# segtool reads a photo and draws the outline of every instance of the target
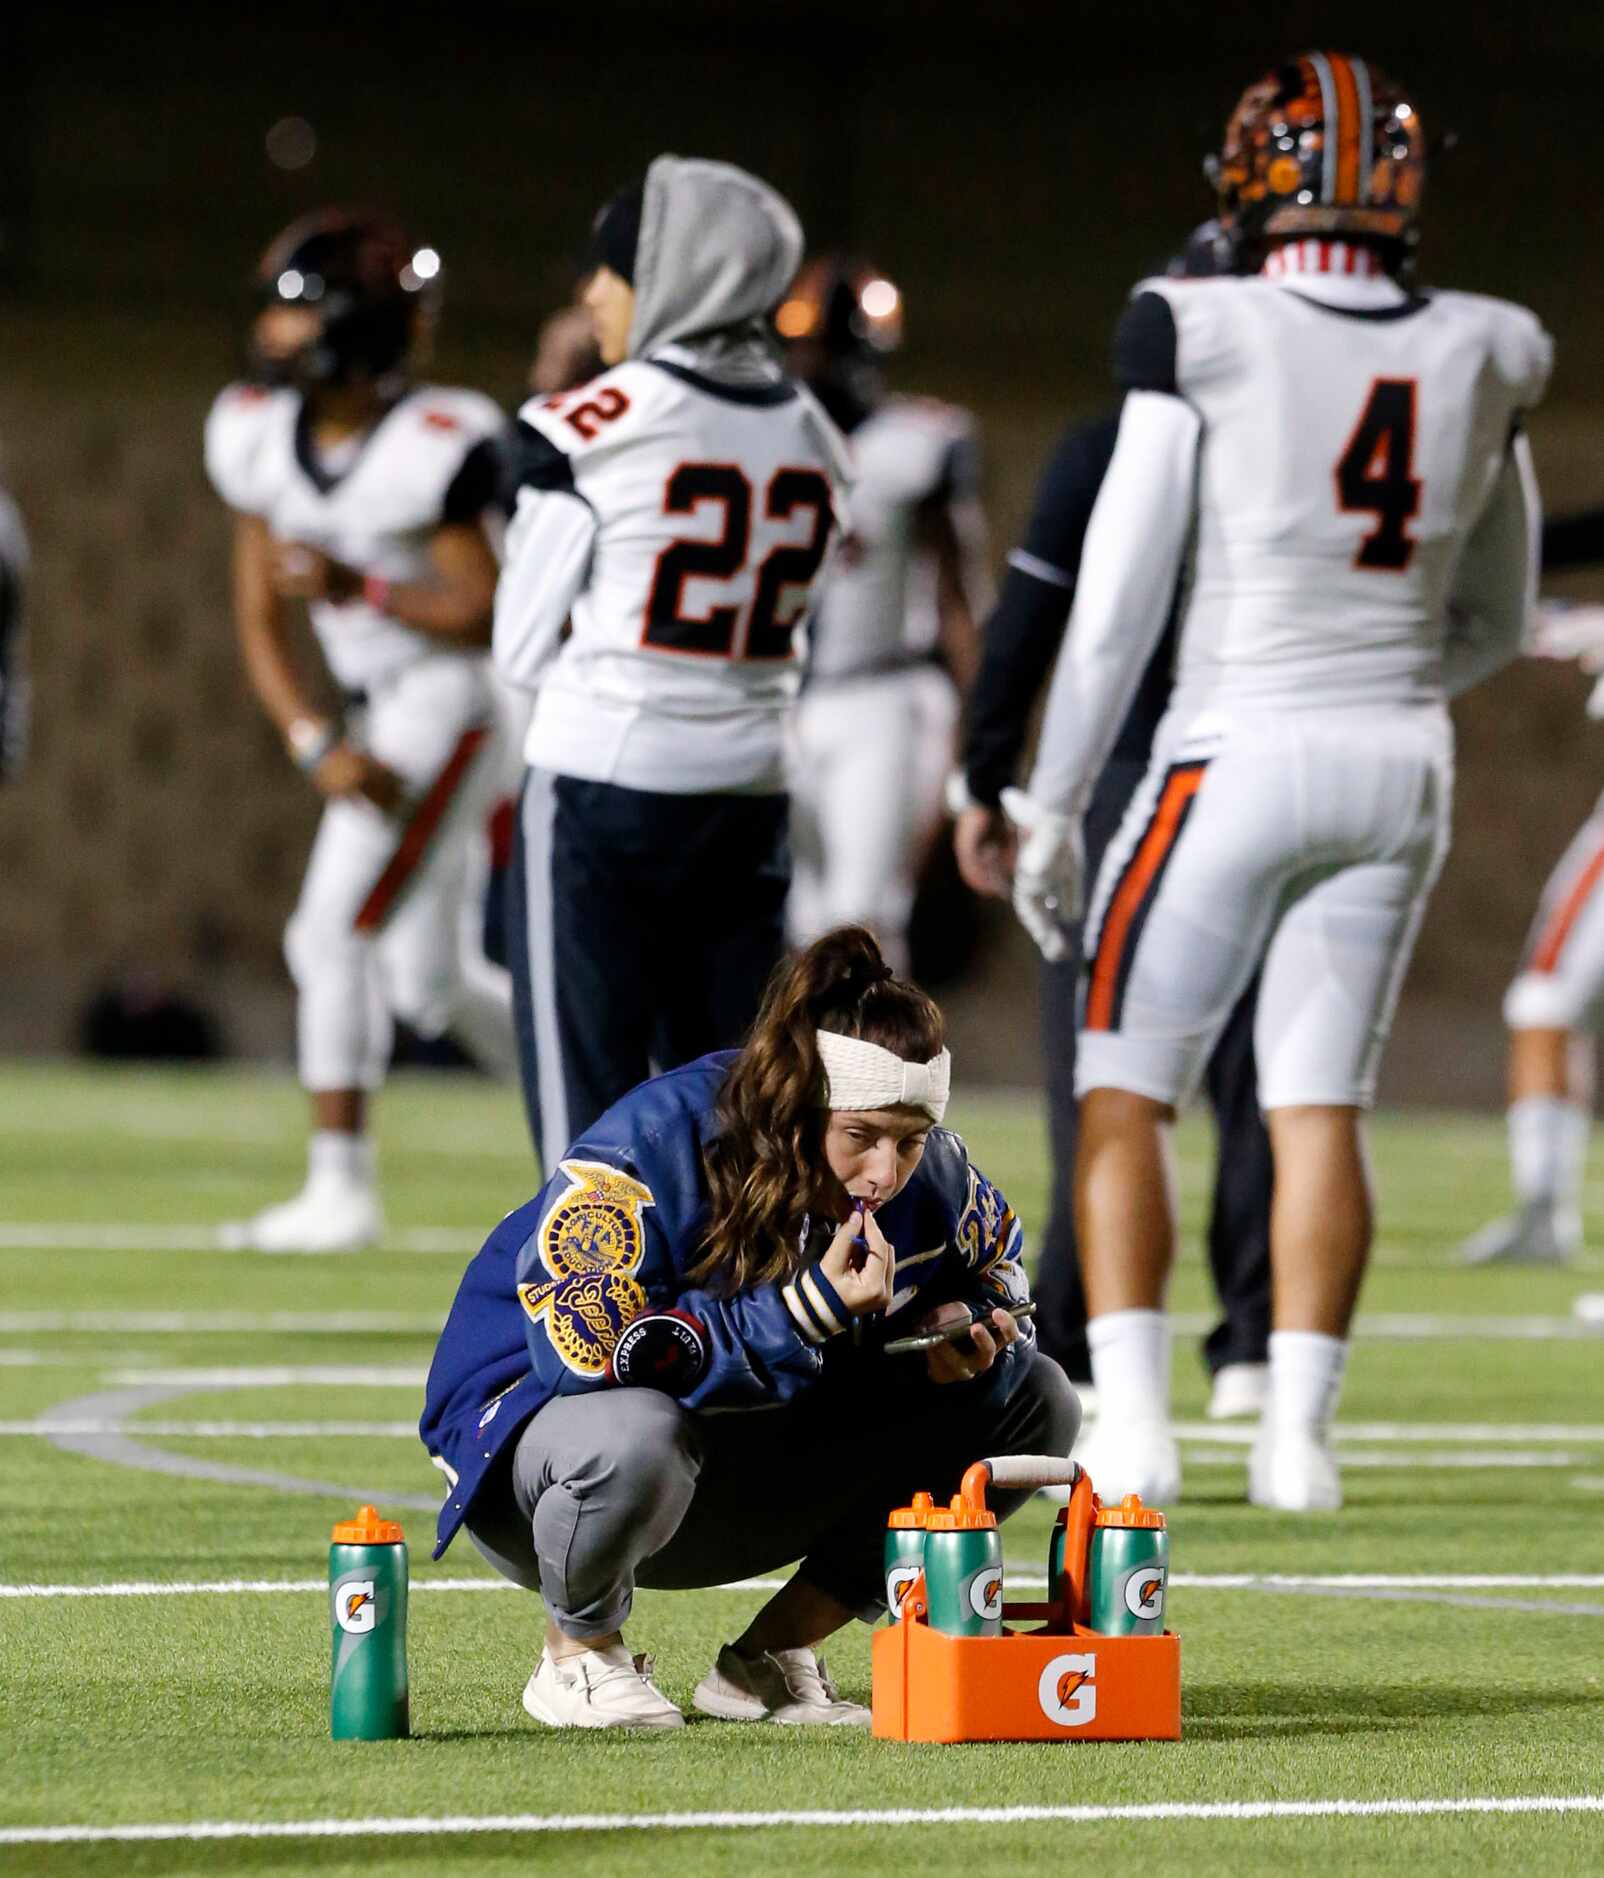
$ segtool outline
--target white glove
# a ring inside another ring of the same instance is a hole
[[[1545,601],[1537,608],[1535,625],[1528,648],[1536,656],[1560,660],[1577,660],[1585,672],[1595,674],[1604,669],[1604,605]]]
[[[1013,898],[1014,911],[1048,962],[1062,961],[1069,949],[1070,930],[1081,914],[1084,852],[1080,819],[1048,808],[1016,788],[1004,789],[1000,806],[1024,837],[1014,871]]]

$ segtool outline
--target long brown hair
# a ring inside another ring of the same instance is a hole
[[[917,987],[894,976],[870,931],[853,925],[830,932],[776,968],[749,1039],[728,1072],[718,1100],[718,1131],[702,1150],[711,1194],[711,1211],[702,1251],[690,1276],[727,1293],[791,1276],[800,1262],[797,1246],[822,1165],[825,1075],[814,1036],[821,1028],[873,1042],[908,1060],[927,1061],[944,1048],[945,1024],[937,1005]]]

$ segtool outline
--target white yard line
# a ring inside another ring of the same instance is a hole
[[[1604,1589],[1604,1574],[1200,1574],[1174,1573],[1168,1581],[1173,1589],[1258,1592],[1309,1591],[1419,1590],[1434,1591]],[[0,1600],[159,1597],[210,1595],[232,1596],[327,1592],[326,1579],[312,1577],[289,1580],[131,1581],[76,1584],[0,1584]],[[412,1579],[411,1592],[472,1592],[517,1590],[510,1581],[490,1577],[450,1578],[425,1575]],[[1014,1571],[1010,1566],[1006,1573],[1007,1589],[1023,1591],[1046,1589],[1046,1575],[1033,1571]],[[728,1591],[775,1590],[788,1580],[761,1576],[710,1588]]]
[[[53,1251],[193,1253],[200,1252],[240,1254],[220,1244],[220,1224],[177,1224],[165,1226],[116,1222],[0,1222],[0,1252]],[[387,1238],[381,1250],[401,1253],[466,1255],[478,1250],[486,1235],[467,1227],[428,1226],[397,1231]]]
[[[1412,1818],[1451,1815],[1566,1815],[1604,1812],[1604,1794],[1552,1796],[1217,1801],[1114,1805],[1016,1806],[784,1811],[405,1816],[287,1821],[180,1822],[99,1827],[80,1825],[0,1828],[0,1844],[35,1844],[309,1838],[353,1838],[503,1833],[568,1834],[629,1831],[807,1829],[932,1825],[1024,1825],[1049,1823],[1258,1821],[1268,1819],[1360,1818]]]
[[[53,1436],[155,1436],[216,1439],[306,1439],[326,1437],[418,1440],[417,1421],[333,1421],[143,1420],[43,1416],[33,1421],[0,1421],[0,1437]]]
[[[150,1368],[130,1367],[107,1372],[102,1380],[113,1385],[194,1390],[298,1386],[419,1389],[427,1382],[427,1368],[413,1365],[282,1365],[272,1366]]]
[[[1584,1446],[1604,1446],[1604,1424],[1509,1424],[1357,1423],[1339,1425],[1333,1432],[1345,1465],[1360,1467],[1517,1468],[1582,1466],[1589,1462],[1567,1451],[1506,1449],[1503,1443],[1568,1442]],[[71,1434],[261,1439],[351,1438],[416,1439],[414,1420],[322,1420],[140,1419],[72,1416],[47,1411],[34,1418],[0,1420],[0,1438]],[[371,1369],[304,1370],[175,1371],[130,1369],[114,1373],[117,1382],[207,1384],[223,1387],[272,1386],[293,1376],[297,1384],[326,1385],[337,1376],[343,1386],[400,1387],[393,1379],[403,1373],[410,1387],[414,1373]],[[1176,1432],[1188,1445],[1188,1458],[1201,1465],[1239,1465],[1239,1449],[1250,1444],[1255,1430],[1205,1422],[1180,1424]],[[1343,1444],[1368,1441],[1413,1448],[1432,1443],[1484,1443],[1485,1450],[1409,1453],[1355,1451]]]
[[[310,1334],[396,1334],[438,1337],[443,1323],[442,1316],[377,1312],[343,1312],[321,1313],[281,1311],[36,1311],[0,1312],[0,1334],[78,1332],[144,1334],[220,1334],[243,1335]]]

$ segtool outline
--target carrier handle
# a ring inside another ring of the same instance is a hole
[[[967,1469],[962,1479],[961,1493],[965,1503],[978,1509],[985,1509],[987,1489],[991,1485],[1010,1490],[1033,1490],[1045,1487],[1074,1487],[1084,1472],[1077,1462],[1063,1456],[1028,1454],[996,1457],[977,1461]]]

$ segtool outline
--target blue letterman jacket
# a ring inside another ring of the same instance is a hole
[[[1028,1299],[1020,1226],[998,1190],[970,1165],[962,1139],[944,1128],[931,1129],[923,1158],[905,1188],[877,1213],[877,1222],[897,1253],[892,1308],[882,1316],[853,1320],[816,1261],[802,1264],[794,1278],[719,1296],[685,1276],[698,1259],[709,1203],[701,1146],[717,1130],[716,1099],[734,1053],[721,1051],[642,1084],[618,1102],[577,1142],[535,1198],[503,1219],[465,1272],[432,1362],[419,1436],[449,1481],[434,1557],[450,1543],[498,1453],[551,1397],[610,1387],[609,1359],[624,1327],[644,1310],[674,1308],[700,1320],[710,1356],[704,1375],[681,1399],[689,1410],[773,1407],[816,1383],[825,1371],[825,1348],[840,1338],[870,1352],[938,1303],[959,1299],[985,1309]],[[1027,1324],[1023,1339],[1002,1353],[1010,1389],[1031,1343]]]

